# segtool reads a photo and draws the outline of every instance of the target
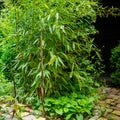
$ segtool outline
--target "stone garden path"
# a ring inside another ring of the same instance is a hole
[[[90,119],[88,120],[120,120],[120,89],[112,88],[105,88],[102,90],[98,90],[99,96],[100,94],[100,99],[96,105],[95,108],[94,113],[94,117],[93,117]]]
[[[93,113],[94,114],[92,118],[88,119],[85,120],[120,120],[120,89],[112,88],[105,88],[101,89],[102,88],[98,89],[98,91],[100,98],[98,102],[97,102],[94,110]],[[23,119],[22,120],[46,120],[45,118],[41,118],[41,117],[37,119],[35,117],[35,116],[34,112],[37,113],[37,111],[33,111],[29,108],[27,107],[26,106],[25,111],[26,112],[22,113],[23,118],[22,116]],[[2,105],[1,109],[3,107],[7,109],[9,114],[5,115],[5,119],[3,120],[11,120],[11,117],[10,112],[11,114],[12,109],[10,108],[8,108],[5,106],[5,107]],[[14,118],[13,120],[19,120],[15,118]],[[2,113],[0,114],[1,116],[2,114]],[[39,115],[39,110],[38,113]]]

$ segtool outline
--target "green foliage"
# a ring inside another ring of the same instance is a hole
[[[4,117],[2,116],[0,116],[0,120],[4,120]]]
[[[21,91],[17,93],[23,94],[23,93],[30,96],[34,95],[35,96],[39,95],[39,91],[41,84],[41,73],[40,42],[40,33],[42,33],[43,48],[44,56],[44,65],[45,87],[45,92],[47,96],[52,95],[56,96],[61,95],[65,93],[72,92],[79,89],[83,93],[88,94],[91,90],[94,85],[93,78],[98,74],[97,70],[100,74],[101,69],[95,69],[101,67],[100,61],[100,57],[98,49],[95,46],[93,42],[94,40],[88,36],[92,35],[90,34],[95,34],[97,32],[93,24],[96,19],[96,12],[99,4],[95,1],[87,0],[78,1],[80,0],[65,0],[67,1],[59,0],[53,0],[49,2],[38,0],[34,1],[25,0],[27,1],[22,1],[19,5],[17,4],[11,5],[5,9],[2,10],[0,21],[1,26],[0,27],[5,38],[1,38],[2,42],[2,45],[9,46],[6,44],[12,43],[14,46],[14,50],[12,50],[10,59],[14,60],[14,65],[15,77],[17,85]],[[4,53],[3,58],[7,57],[9,54],[7,48]],[[94,51],[95,52],[94,57],[91,57],[91,53]],[[12,56],[15,50],[15,57]],[[96,65],[92,63],[93,59]],[[8,63],[12,61],[9,60]]]
[[[112,83],[119,86],[120,84],[120,43],[119,45],[112,49],[111,54],[111,58],[110,58],[112,73],[111,75],[112,79]]]
[[[12,83],[5,79],[5,78],[3,74],[0,74],[0,97],[4,95],[13,95],[13,87]]]
[[[47,2],[46,0],[24,0],[20,2],[15,2],[12,4],[11,0],[6,0],[8,1],[4,3],[6,8],[2,10],[0,18],[0,29],[2,36],[0,39],[2,50],[0,58],[1,65],[0,69],[4,74],[6,78],[11,79],[11,72],[13,74],[17,89],[17,93],[16,97],[18,101],[25,102],[28,104],[32,104],[35,108],[39,108],[41,104],[40,97],[40,93],[42,70],[41,60],[40,37],[42,40],[43,45],[42,47],[43,51],[44,63],[45,89],[46,100],[45,101],[45,108],[48,115],[55,118],[62,117],[66,120],[72,119],[83,120],[85,116],[90,114],[93,107],[93,102],[95,101],[93,97],[88,97],[88,95],[94,95],[94,87],[99,85],[93,81],[94,78],[99,76],[102,71],[101,58],[98,50],[94,44],[94,39],[89,36],[97,32],[93,24],[95,23],[97,14],[97,9],[99,9],[98,2],[89,0],[52,0]],[[0,86],[8,85],[4,83]],[[8,99],[12,100],[12,97],[8,98]],[[9,83],[8,81],[5,82]]]
[[[11,71],[13,66],[13,62],[15,55],[15,51],[13,50],[13,46],[10,42],[9,44],[2,46],[2,49],[1,62],[0,68],[1,72],[5,73],[4,74],[6,79],[11,80],[12,78]]]
[[[65,119],[65,120],[69,120],[74,118],[76,120],[83,120],[83,118],[86,118],[84,117],[90,115],[91,111],[92,110],[94,106],[93,102],[95,101],[94,97],[87,97],[83,95],[75,94],[77,93],[73,93],[69,95],[69,98],[68,96],[64,96],[56,98],[57,99],[50,98],[46,98],[45,103],[46,114],[50,116],[55,119],[56,118],[61,118],[61,117]]]
[[[97,11],[100,17],[106,17],[111,16],[115,17],[120,16],[120,8],[116,7],[111,6],[113,7],[104,6],[106,7],[100,6],[98,11]]]

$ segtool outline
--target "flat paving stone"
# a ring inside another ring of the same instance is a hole
[[[115,106],[120,108],[120,104],[118,104]]]
[[[105,88],[105,89],[100,91],[99,89],[98,94],[99,92],[102,96],[102,97],[98,102],[95,107],[95,111],[94,112],[98,110],[99,111],[102,111],[97,113],[99,114],[96,115],[100,116],[98,115],[102,116],[100,117],[96,120],[116,120],[120,120],[120,89],[112,88]],[[105,91],[106,93],[103,94],[101,91]],[[104,99],[102,99],[103,97],[104,94],[106,98]],[[94,120],[95,120],[97,119],[93,119]]]
[[[4,114],[3,116],[5,120],[18,120],[18,119],[14,117],[13,119],[11,115],[8,115]]]
[[[115,88],[112,89],[110,94],[114,94],[114,95],[120,92],[119,91],[119,90]]]
[[[23,112],[22,114],[21,112],[21,116],[22,118],[29,115],[31,113],[27,112]]]
[[[111,88],[105,88],[104,90],[109,93],[110,91],[111,93]]]
[[[112,114],[111,114],[107,117],[108,119],[109,120],[120,120],[120,117],[116,115]]]
[[[102,117],[98,119],[96,120],[107,120],[107,119]]]
[[[112,99],[117,96],[115,95],[111,95],[111,94],[107,96],[108,99]]]
[[[109,103],[114,102],[114,100],[112,99],[107,99],[104,101],[108,104],[111,104]]]
[[[93,116],[93,117],[88,120],[96,120],[100,117],[98,116]]]
[[[120,108],[115,106],[112,106],[114,107],[110,107],[115,110],[120,111]]]
[[[36,117],[33,115],[28,115],[30,116],[23,117],[22,120],[36,120]]]
[[[111,104],[109,105],[116,106],[117,103],[116,102],[112,102],[108,104]]]
[[[116,115],[120,116],[120,111],[116,110],[115,109],[112,113]]]
[[[120,104],[120,99],[119,99],[115,101],[117,104]]]
[[[40,117],[37,119],[35,120],[46,120],[46,118]]]

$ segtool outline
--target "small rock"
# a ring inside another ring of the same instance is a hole
[[[120,108],[120,104],[117,104],[116,107]]]
[[[25,117],[23,117],[22,120],[36,120],[35,116],[31,115]]]
[[[110,113],[114,110],[110,108],[111,109],[106,109],[107,112]]]
[[[115,88],[114,87],[111,91],[111,94],[115,94],[114,95],[118,93],[120,91]]]
[[[102,117],[98,119],[96,120],[107,120],[107,119]]]
[[[100,117],[99,116],[95,116],[89,119],[90,120],[96,120]]]
[[[94,109],[96,110],[100,109],[100,106],[95,106]]]
[[[104,101],[108,104],[109,104],[115,100],[111,99],[107,99]]]
[[[113,114],[111,114],[108,116],[108,120],[120,120],[120,117]]]
[[[117,95],[111,95],[111,94],[107,96],[108,99],[112,99]]]
[[[104,89],[107,93],[111,92],[111,88],[106,88]]]
[[[120,108],[119,107],[115,107],[113,106],[114,107],[110,107],[115,110],[120,111]]]
[[[116,95],[120,96],[120,92]]]
[[[100,111],[103,111],[101,112],[106,111],[106,107],[108,106],[101,106]]]
[[[29,112],[23,112],[22,114],[21,112],[21,117],[24,117],[29,115]]]
[[[106,111],[105,112],[103,116],[106,117],[107,117],[109,113]]]
[[[120,116],[120,111],[116,110],[115,109],[112,113],[116,115]]]
[[[31,110],[31,108],[29,107],[25,107],[25,111],[28,112],[32,111]]]
[[[4,115],[2,116],[6,119],[4,120],[12,120],[10,119],[15,120],[16,120],[18,119],[14,117],[13,119],[11,115]]]
[[[35,120],[46,120],[46,118],[40,117],[37,119]]]
[[[116,102],[111,102],[110,105],[115,106],[116,106]]]
[[[105,101],[99,101],[98,104],[105,104]]]
[[[1,104],[0,107],[4,108],[8,106],[8,104]]]
[[[119,98],[119,96],[115,95],[113,99],[116,100],[120,99]]]
[[[13,114],[13,108],[10,108],[9,106],[8,110],[9,114]]]
[[[120,104],[120,99],[119,99],[115,102],[118,104]]]

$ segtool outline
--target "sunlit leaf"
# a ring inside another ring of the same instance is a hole
[[[49,62],[48,61],[48,65],[50,65],[54,63],[57,57],[56,55],[53,55]]]

